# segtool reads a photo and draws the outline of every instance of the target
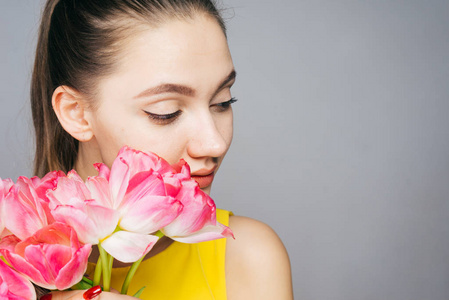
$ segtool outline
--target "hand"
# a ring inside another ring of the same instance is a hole
[[[138,299],[133,297],[112,292],[102,292],[99,286],[97,286],[87,290],[66,291],[64,292],[59,291],[55,291],[40,298],[40,300],[86,300],[84,299],[93,300],[127,300]]]

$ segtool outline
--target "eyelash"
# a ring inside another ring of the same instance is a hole
[[[156,114],[146,111],[144,111],[152,121],[153,121],[157,124],[164,125],[169,124],[176,120],[182,112],[181,110],[176,111],[176,112],[168,114]],[[217,112],[225,112],[232,106],[230,105],[238,101],[234,97],[229,100],[224,102],[212,105],[212,106],[217,108]]]
[[[213,105],[213,106],[217,107],[218,111],[218,112],[222,112],[226,111],[230,108],[233,103],[237,102],[237,99],[234,97],[233,96],[230,100],[220,103]]]
[[[150,112],[146,111],[144,111],[152,121],[159,125],[164,125],[169,124],[176,120],[176,118],[183,112],[180,110],[177,111],[169,114],[161,114],[163,115],[158,114],[154,114]]]

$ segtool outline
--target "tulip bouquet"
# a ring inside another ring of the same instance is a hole
[[[163,235],[180,242],[194,243],[232,236],[232,230],[216,221],[215,203],[209,196],[201,191],[198,185],[190,176],[189,166],[182,159],[177,165],[171,165],[155,154],[135,150],[125,146],[120,151],[111,168],[101,163],[95,164],[98,174],[83,181],[74,169],[66,174],[60,171],[51,172],[42,178],[35,177],[31,178],[21,177],[15,182],[9,179],[0,180],[0,269],[0,298],[15,299],[36,299],[33,284],[48,289],[88,288],[102,283],[104,291],[110,289],[111,272],[114,259],[126,263],[133,263],[122,287],[122,293],[126,294],[131,280],[140,262]],[[96,244],[100,253],[92,280],[84,277],[91,249]]]

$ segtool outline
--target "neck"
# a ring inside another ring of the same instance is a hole
[[[83,142],[79,144],[79,148],[77,158],[75,163],[74,168],[80,177],[85,180],[90,176],[94,176],[98,174],[98,173],[94,166],[94,163],[99,163],[103,162],[100,151],[95,151],[92,148],[94,144],[92,140],[88,142]]]

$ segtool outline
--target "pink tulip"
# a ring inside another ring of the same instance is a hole
[[[88,259],[91,249],[91,244],[84,245],[79,242],[75,232],[72,228],[64,224],[56,222],[39,230],[32,236],[22,241],[12,236],[5,237],[0,243],[0,252],[11,266],[39,286],[49,289],[67,289],[81,280],[86,270]]]
[[[183,204],[183,209],[181,213],[173,222],[166,226],[161,230],[165,235],[179,242],[188,243],[194,243],[212,240],[227,237],[234,237],[230,228],[216,221],[216,207],[214,201],[205,193],[200,189],[198,184],[191,178],[189,165],[182,159],[177,164],[172,165],[174,172],[167,172],[162,175],[167,189],[177,193],[175,197]]]
[[[34,234],[38,230],[55,221],[49,212],[47,200],[40,197],[39,196],[33,183],[29,178],[23,177],[19,177],[16,183],[11,187],[10,191],[3,200],[3,208],[4,212],[8,212],[8,217],[4,219],[4,224],[7,229],[22,240]]]
[[[119,221],[119,213],[106,204],[96,201],[93,197],[83,181],[73,169],[67,175],[59,178],[57,188],[47,191],[47,196],[49,200],[52,214],[56,221],[66,224],[74,228],[80,241],[87,244],[98,244],[100,240],[104,239],[113,233],[116,228]]]
[[[42,178],[35,176],[30,179],[33,185],[37,195],[42,203],[49,223],[53,223],[54,221],[53,217],[50,211],[49,204],[48,206],[49,201],[46,195],[47,191],[55,189],[57,185],[59,178],[63,177],[65,176],[64,172],[60,171],[53,171],[48,173]]]
[[[6,235],[7,230],[5,230],[5,224],[4,222],[6,218],[6,213],[4,209],[4,200],[6,196],[9,192],[11,188],[13,185],[13,183],[11,179],[6,179],[2,180],[0,177],[0,239],[5,235]]]
[[[117,158],[114,162],[111,173],[108,173],[104,166],[99,166],[99,171],[109,177],[110,182],[114,180],[114,170],[120,170],[119,174],[127,173],[131,176],[140,172],[144,172],[150,168],[162,176],[167,193],[181,202],[183,207],[178,217],[167,225],[160,228],[164,234],[177,241],[188,243],[194,243],[232,236],[232,231],[227,227],[221,224],[216,221],[216,209],[214,201],[200,189],[197,183],[190,177],[190,169],[187,163],[183,159],[175,165],[171,166],[166,161],[154,154],[135,150],[126,146],[121,149]],[[124,179],[122,177],[118,177],[117,182]],[[118,194],[124,189],[117,189]]]
[[[109,177],[110,195],[113,207],[119,210],[121,214],[121,221],[120,226],[126,230],[146,234],[156,231],[173,221],[179,214],[182,209],[181,203],[173,197],[177,195],[167,190],[162,175],[168,172],[173,172],[173,169],[166,161],[154,154],[135,150],[125,146],[120,151],[112,166]]]
[[[120,215],[120,220],[118,226],[119,230],[102,241],[103,248],[114,257],[123,262],[132,262],[137,260],[148,252],[157,240],[156,236],[148,235],[157,231],[171,222],[177,217],[182,209],[182,204],[171,195],[167,193],[164,182],[160,173],[168,172],[173,170],[169,164],[157,156],[124,147],[119,153],[110,170],[103,164],[95,164],[101,176],[92,177],[87,180],[86,184],[94,200],[118,211]]]
[[[11,268],[7,265],[0,259],[0,299],[19,300],[32,300],[36,299],[36,295],[35,290],[31,282],[22,275],[18,273]]]
[[[59,178],[63,177],[65,176],[64,172],[60,171],[53,171],[48,173],[42,178],[35,176],[31,178],[30,179],[35,189],[37,195],[42,199],[47,202],[48,202],[48,200],[46,194],[47,190],[50,190],[55,189],[58,183]]]
[[[85,184],[75,171],[70,171],[66,177],[59,177],[57,189],[47,191],[48,197],[54,218],[58,221],[68,224],[74,228],[82,242],[94,244],[100,243],[107,252],[117,259],[123,262],[134,262],[147,253],[159,238],[150,234],[157,231],[175,219],[182,209],[182,204],[168,193],[160,173],[174,172],[173,168],[165,161],[157,156],[124,147],[118,155],[110,169],[104,164],[95,164],[100,176],[89,177]]]
[[[120,177],[121,178],[125,177],[132,178],[136,174],[140,172],[152,170],[162,175],[168,172],[176,172],[170,164],[166,161],[155,154],[149,152],[145,152],[133,149],[127,146],[123,146],[120,150],[110,171],[104,164],[97,164],[95,165],[99,173],[99,175],[109,180],[111,175]]]
[[[177,241],[185,243],[194,243],[212,240],[227,237],[234,237],[230,228],[217,222],[216,217],[216,207],[214,201],[207,194],[202,191],[194,180],[187,178],[181,178],[181,187],[176,197],[183,205],[183,209],[180,215],[172,222],[161,230],[165,235]]]

